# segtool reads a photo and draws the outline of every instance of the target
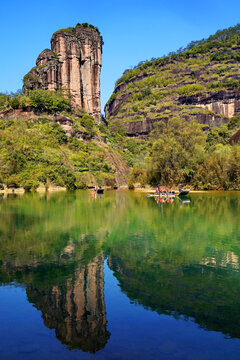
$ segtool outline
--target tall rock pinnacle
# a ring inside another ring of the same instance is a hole
[[[70,97],[71,105],[76,108],[81,108],[100,122],[101,118],[100,91],[100,76],[102,61],[102,46],[103,42],[98,30],[91,25],[85,24],[79,24],[74,28],[61,29],[55,32],[51,39],[51,50],[46,49],[37,57],[36,65],[24,78],[23,90],[26,91],[38,88],[46,90],[56,91],[60,91],[65,95]]]

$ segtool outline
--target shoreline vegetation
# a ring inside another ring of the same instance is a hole
[[[144,187],[138,186],[134,187],[134,189],[129,189],[127,185],[122,185],[124,186],[119,186],[119,190],[128,191],[136,193],[149,194],[155,194],[156,192],[156,188],[149,186]],[[44,185],[37,187],[37,189],[33,192],[36,193],[40,194],[47,193],[51,193],[64,192],[68,191],[66,187],[62,187],[53,185],[51,185],[46,189]],[[4,190],[0,190],[0,194],[7,195],[12,195],[14,194],[18,195],[22,195],[25,193],[30,193],[23,188],[8,188],[10,189],[5,188]],[[193,194],[202,193],[240,193],[240,190],[194,190],[190,189],[190,193],[189,195]],[[107,186],[109,187],[103,187],[104,189],[110,191],[108,190],[116,191],[112,188],[114,187]],[[178,191],[178,186],[174,186],[170,188],[175,191]],[[87,188],[83,189],[78,189],[75,191],[82,190],[87,190],[92,191],[92,189],[90,188]]]
[[[21,108],[16,109],[8,108],[8,116],[0,112],[0,182],[11,188],[23,188],[27,191],[36,191],[41,183],[45,186],[51,184],[68,190],[83,189],[96,185],[100,186],[127,185],[130,190],[136,187],[156,186],[159,182],[162,186],[171,188],[180,184],[193,190],[240,190],[240,143],[229,143],[233,132],[237,132],[240,127],[240,116],[236,116],[220,127],[214,127],[207,132],[203,131],[201,124],[186,121],[177,116],[169,120],[167,124],[159,121],[147,139],[130,138],[120,131],[113,131],[110,125],[104,122],[97,124],[92,117],[81,110],[72,109],[68,112],[43,111],[42,107],[48,97],[47,93],[45,98],[40,97],[38,107],[21,112]]]

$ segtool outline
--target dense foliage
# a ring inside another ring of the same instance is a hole
[[[19,109],[17,108],[26,109],[29,105],[34,110],[51,113],[66,111],[70,111],[71,110],[70,106],[70,102],[68,98],[64,97],[59,93],[47,90],[37,89],[28,92],[28,94],[20,94],[18,93],[9,95],[5,94],[0,94],[0,111],[10,107],[14,109]]]
[[[69,100],[54,92],[38,89],[39,90],[34,90],[29,93],[29,103],[32,107],[41,111],[55,112],[58,111],[70,110],[70,104]]]
[[[239,62],[240,58],[240,24],[234,27],[220,31],[207,39],[191,42],[187,47],[157,59],[141,62],[131,69],[127,69],[116,83],[115,89],[107,104],[107,119],[112,130],[123,136],[127,129],[134,138],[134,128],[139,129],[139,126],[145,129],[145,121],[152,122],[154,130],[149,135],[148,139],[137,139],[131,138],[130,142],[135,143],[129,151],[126,140],[121,143],[129,159],[135,159],[129,162],[133,168],[129,180],[129,187],[133,189],[134,183],[155,185],[159,183],[170,186],[181,184],[203,189],[240,189],[239,164],[239,145],[229,142],[231,136],[240,129],[239,116],[231,120],[224,115],[219,113],[221,108],[208,106],[203,102],[198,107],[198,99],[218,99],[217,93],[229,91],[232,97],[240,88]],[[213,127],[213,122],[221,127]],[[144,150],[140,147],[140,143],[144,144]],[[196,122],[206,125],[199,126]],[[139,157],[140,150],[143,156]],[[138,123],[136,126],[130,123]]]
[[[132,170],[129,182],[130,188],[134,182],[138,182],[143,185],[147,183],[154,185],[159,184],[167,186],[173,186],[178,184],[189,185],[196,189],[214,189],[233,190],[240,189],[240,144],[230,145],[229,140],[231,135],[239,127],[240,121],[240,117],[235,117],[228,125],[224,125],[220,128],[214,127],[206,134],[202,131],[201,126],[195,122],[187,122],[178,117],[174,117],[166,124],[162,122],[158,123],[155,130],[151,134],[150,149],[143,163],[138,165]]]
[[[101,185],[114,183],[116,169],[113,163],[105,156],[106,150],[114,156],[114,150],[108,150],[108,146],[101,139],[103,136],[98,126],[89,115],[80,111],[80,114],[68,115],[73,124],[72,136],[66,133],[62,126],[53,117],[46,114],[46,117],[36,117],[28,119],[24,118],[19,118],[15,120],[0,120],[0,181],[10,187],[24,187],[27,191],[36,189],[42,183],[46,188],[51,184],[59,186],[64,186],[69,189],[82,188],[88,185],[93,185],[97,184]],[[86,137],[93,140],[87,142],[80,137]],[[98,138],[95,141],[94,136]]]
[[[240,25],[218,32],[207,39],[190,43],[186,48],[181,48],[175,53],[171,53],[167,56],[142,62],[131,69],[124,71],[123,76],[117,81],[115,90],[108,102],[107,106],[117,104],[117,108],[113,106],[114,110],[114,115],[109,111],[108,120],[112,122],[120,121],[124,123],[143,121],[145,118],[155,121],[161,119],[167,121],[168,119],[177,115],[187,120],[192,120],[207,116],[215,116],[222,117],[224,122],[224,116],[214,112],[206,108],[200,108],[190,103],[184,103],[183,98],[195,95],[209,96],[221,90],[236,90],[240,88],[239,68],[240,52]]]

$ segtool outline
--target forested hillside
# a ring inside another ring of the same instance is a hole
[[[0,122],[0,182],[12,187],[23,187],[27,190],[35,190],[41,184],[48,188],[50,184],[67,187],[69,190],[97,185],[113,185],[117,183],[122,184],[127,182],[128,167],[121,155],[121,150],[117,151],[113,149],[114,135],[109,134],[104,123],[99,124],[89,115],[80,110],[75,110],[70,107],[69,100],[51,91],[34,90],[27,95],[16,95],[12,97],[4,95],[0,96],[1,105]]]
[[[184,49],[180,49],[175,53],[171,53],[167,56],[149,61],[142,62],[133,68],[125,71],[123,75],[116,83],[115,89],[105,108],[105,113],[110,129],[129,139],[131,146],[126,146],[126,152],[131,153],[131,147],[139,156],[131,160],[134,167],[130,181],[130,187],[135,182],[155,184],[159,182],[169,186],[179,183],[191,185],[195,188],[214,189],[239,189],[240,183],[240,170],[239,166],[240,152],[239,140],[240,120],[240,25],[228,29],[219,31],[214,35],[200,41],[193,42]]]

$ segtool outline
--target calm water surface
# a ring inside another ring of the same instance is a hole
[[[194,194],[183,201],[177,199],[172,202],[162,203],[143,194],[120,191],[108,191],[101,197],[94,198],[90,191],[81,191],[71,194],[61,194],[11,196],[0,198],[0,359],[7,359],[141,359],[182,359],[187,360],[240,359],[240,193]]]

